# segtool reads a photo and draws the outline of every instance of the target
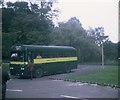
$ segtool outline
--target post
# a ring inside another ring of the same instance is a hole
[[[103,42],[102,43],[102,66],[104,66],[104,53]]]

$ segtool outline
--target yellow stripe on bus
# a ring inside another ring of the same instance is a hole
[[[34,59],[34,64],[48,63],[56,62],[60,62],[73,61],[77,61],[77,57],[63,57],[61,58],[44,58],[38,59]],[[10,64],[28,64],[28,62],[23,62],[14,61],[10,62]]]
[[[21,62],[14,61],[10,62],[10,64],[28,64],[28,62]]]
[[[62,58],[48,58],[38,59],[34,59],[34,64],[46,63],[59,62],[73,61],[76,61],[77,59],[77,57],[64,57]]]

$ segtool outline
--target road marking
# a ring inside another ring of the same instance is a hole
[[[60,95],[61,97],[70,98],[79,98],[77,97],[65,95]]]
[[[11,91],[18,92],[22,92],[24,90],[20,90],[12,89],[6,89],[6,91]]]

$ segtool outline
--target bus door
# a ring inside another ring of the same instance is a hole
[[[29,62],[35,63],[33,61],[34,57],[33,59],[34,55],[33,57],[33,52],[29,51],[28,53],[27,60]]]

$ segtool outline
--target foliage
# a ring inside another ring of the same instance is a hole
[[[37,5],[39,4],[34,4],[30,3],[30,6],[28,6],[28,2],[17,2],[13,3],[11,2],[7,2],[7,7],[3,7],[2,10],[3,8],[2,22],[3,20],[3,31],[2,29],[3,35],[3,47],[2,51],[6,52],[4,53],[3,54],[3,59],[4,59],[9,57],[9,52],[6,51],[10,51],[10,47],[13,45],[20,44],[42,44],[47,45],[49,44],[51,40],[50,41],[49,35],[51,32],[52,27],[54,26],[52,20],[53,17],[57,15],[53,15],[53,13],[55,14],[56,12],[52,10],[52,7],[53,3],[51,2],[41,2],[41,6]],[[8,40],[5,40],[6,39]]]
[[[111,60],[115,61],[118,61],[118,44],[113,43],[110,41],[106,41],[104,44],[104,49],[105,61],[109,61],[107,60],[113,61]]]
[[[13,43],[15,43],[16,38],[16,34],[12,33],[7,33],[3,32],[2,35],[2,56],[4,59],[5,60],[10,58],[10,48]]]
[[[79,62],[87,62],[87,63],[91,62],[95,62],[100,63],[101,61],[101,44],[104,43],[104,51],[105,61],[116,60],[118,56],[116,51],[117,49],[117,44],[113,43],[108,40],[108,36],[105,35],[103,27],[91,28],[87,30],[86,30],[82,27],[82,23],[75,17],[70,18],[67,22],[61,22],[57,24],[59,25],[55,27],[53,22],[53,18],[58,16],[58,11],[53,9],[53,2],[46,1],[44,2],[41,1],[40,4],[34,4],[30,2],[26,2],[22,1],[23,2],[16,2],[14,3],[10,2],[6,2],[7,6],[2,8],[2,33],[3,31],[2,38],[2,56],[4,60],[9,60],[10,54],[10,48],[12,45],[23,44],[29,44],[48,45],[61,45],[72,46],[76,48],[78,52],[78,58]]]
[[[88,36],[86,31],[82,26],[82,25],[79,20],[75,17],[72,18],[65,23],[61,22],[63,23],[59,23],[59,26],[54,28],[52,34],[51,33],[51,38],[53,38],[52,44],[57,45],[67,45],[72,46],[76,48],[78,52],[78,57],[80,62],[87,62],[91,61],[98,62],[100,61],[101,52],[99,47],[93,42],[90,41],[92,41],[90,37]]]
[[[108,36],[105,36],[104,29],[103,27],[99,27],[94,29],[90,28],[91,29],[87,30],[87,34],[90,38],[90,40],[91,38],[93,42],[99,46],[101,46],[102,43],[108,40]]]

